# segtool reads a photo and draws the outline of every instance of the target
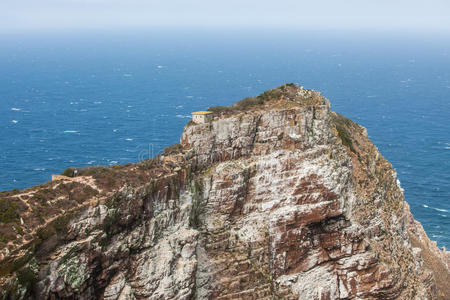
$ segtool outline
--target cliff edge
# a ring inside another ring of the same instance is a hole
[[[157,157],[134,164],[66,170],[64,176],[40,186],[0,193],[0,296],[4,299],[345,299],[450,299],[450,253],[439,249],[426,235],[421,225],[413,219],[394,170],[370,141],[365,128],[330,110],[330,102],[318,93],[292,84],[287,84],[254,97],[245,99],[230,107],[214,107],[215,119],[207,124],[187,124],[178,144],[167,148]]]

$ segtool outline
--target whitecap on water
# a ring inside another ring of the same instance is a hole
[[[176,117],[181,118],[191,118],[191,116],[187,115],[176,115]]]
[[[134,75],[130,74],[123,74],[123,77],[131,77]]]
[[[79,133],[79,131],[71,130],[65,130],[64,133],[77,134]]]
[[[10,121],[15,124],[16,124],[20,121],[15,120]]]
[[[131,138],[127,138],[124,140],[129,141],[133,141],[135,139]]]
[[[44,171],[47,169],[43,168],[36,168],[32,170],[36,171]]]
[[[430,208],[437,211],[442,212],[448,212],[448,210],[446,209],[437,208],[433,207],[429,207],[428,205],[423,204],[423,207],[426,208]]]
[[[21,109],[19,108],[13,108],[15,107],[11,108],[11,111],[21,111]]]
[[[432,208],[435,210],[441,212],[448,212],[448,210],[444,209],[436,208]]]

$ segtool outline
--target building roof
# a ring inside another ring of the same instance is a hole
[[[191,113],[194,115],[201,115],[212,114],[212,112],[208,111],[198,111],[196,112]]]

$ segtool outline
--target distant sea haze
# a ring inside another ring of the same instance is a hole
[[[369,136],[396,170],[407,200],[415,217],[423,224],[429,236],[441,246],[450,246],[450,40],[438,37],[298,32],[271,32],[262,34],[257,32],[180,32],[166,31],[111,34],[79,33],[32,36],[0,36],[0,148],[0,190],[19,189],[46,182],[51,176],[71,166],[112,165],[133,162],[153,156],[167,146],[178,142],[184,126],[189,120],[191,112],[218,105],[229,105],[245,97],[254,95],[288,82],[293,82],[322,92],[332,102],[332,109],[354,120],[368,129]]]

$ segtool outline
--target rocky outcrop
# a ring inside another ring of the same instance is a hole
[[[71,210],[66,206],[37,222],[35,208],[23,206],[44,187],[4,194],[3,200],[22,208],[9,224],[15,224],[23,233],[2,247],[0,268],[3,298],[21,299],[356,299],[448,299],[449,253],[438,249],[411,215],[395,172],[370,141],[364,128],[330,110],[329,102],[318,93],[288,84],[227,108],[215,109],[216,117],[210,124],[187,124],[179,145],[171,147],[155,159],[125,166],[78,170],[76,180],[65,180],[44,188],[51,191],[61,189],[70,192],[53,195],[49,202],[61,206],[69,200],[76,203]],[[83,196],[77,196],[74,183],[87,186]]]

